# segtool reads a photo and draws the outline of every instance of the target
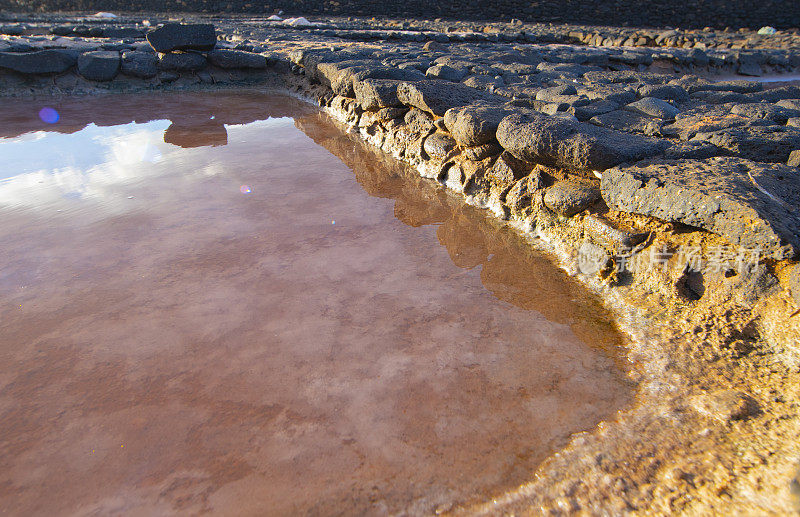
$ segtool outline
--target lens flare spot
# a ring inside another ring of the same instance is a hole
[[[54,124],[59,121],[60,117],[59,113],[53,108],[49,107],[43,107],[39,112],[39,116],[42,121],[49,124]]]
[[[240,191],[242,194],[246,194],[251,193],[251,188],[247,185],[243,185],[240,187]]]

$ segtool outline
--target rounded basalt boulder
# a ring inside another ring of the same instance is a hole
[[[501,120],[496,133],[498,142],[513,155],[523,161],[577,170],[591,170],[600,171],[624,162],[633,162],[658,154],[668,145],[639,135],[615,131],[555,116],[548,116],[527,112],[515,112]]]
[[[182,50],[210,51],[215,47],[217,38],[214,26],[210,24],[189,24],[169,23],[147,33],[146,38],[156,52],[164,53]]]
[[[398,87],[397,94],[400,101],[404,104],[418,108],[426,112],[442,117],[448,109],[469,105],[477,101],[489,98],[487,94],[461,84],[437,80],[423,80],[416,82],[402,82]]]
[[[569,217],[574,215],[586,209],[600,198],[600,191],[598,187],[588,184],[570,180],[563,180],[554,184],[545,191],[544,198],[544,203],[547,207],[561,215]]]
[[[121,63],[121,72],[126,75],[146,79],[148,79],[156,76],[158,72],[158,58],[153,52],[131,51],[127,51],[122,54]]]
[[[425,139],[423,146],[425,153],[432,159],[439,160],[445,157],[451,151],[455,148],[456,144],[455,140],[451,137],[438,132],[432,134]]]
[[[680,111],[674,106],[663,100],[653,97],[645,97],[641,99],[625,106],[624,109],[640,113],[647,116],[667,120],[674,120]]]
[[[468,71],[464,69],[458,69],[445,65],[435,65],[427,69],[426,76],[436,79],[440,79],[452,82],[459,82],[468,75]]]
[[[445,124],[457,142],[463,147],[471,147],[480,145],[490,142],[495,139],[495,134],[502,119],[512,111],[500,105],[480,104],[474,104],[469,106],[453,108],[446,112],[444,118]]]
[[[78,57],[77,64],[79,74],[86,79],[94,81],[110,81],[117,75],[120,69],[120,55],[118,51],[90,51],[82,54]]]
[[[207,58],[201,54],[193,52],[176,52],[161,55],[158,66],[161,70],[172,71],[199,71],[206,67],[207,63]]]
[[[354,93],[359,104],[364,110],[376,110],[388,107],[398,107],[403,105],[399,100],[397,96],[397,88],[400,81],[391,80],[365,79],[354,84]]]

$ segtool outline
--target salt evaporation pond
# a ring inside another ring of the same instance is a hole
[[[219,93],[116,96],[51,101],[2,101],[0,132],[0,311],[0,506],[9,515],[149,515],[210,513],[244,515],[427,513],[489,498],[531,479],[537,466],[578,432],[591,429],[630,403],[632,390],[621,368],[619,334],[596,300],[510,232],[430,182],[363,148],[310,106],[280,95]]]

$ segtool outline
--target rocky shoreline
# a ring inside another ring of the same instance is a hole
[[[439,508],[439,512],[467,513],[604,511],[609,512],[788,513],[798,509],[795,478],[800,462],[800,374],[800,102],[800,85],[767,88],[759,81],[713,80],[721,74],[792,73],[800,63],[800,53],[791,47],[798,35],[785,34],[786,46],[733,49],[720,44],[726,38],[702,35],[717,46],[677,45],[678,37],[610,41],[573,34],[572,28],[550,28],[565,39],[543,40],[540,33],[507,24],[494,31],[387,30],[365,21],[360,26],[214,19],[214,26],[169,24],[152,30],[138,22],[80,36],[81,19],[50,18],[44,35],[35,19],[0,39],[0,95],[11,96],[254,86],[286,89],[315,103],[375,149],[392,156],[517,228],[533,245],[553,252],[566,270],[603,294],[629,336],[630,375],[639,385],[639,401],[613,421],[580,436],[540,468],[529,484],[477,507]]]
[[[369,0],[342,0],[332,1],[310,0],[271,0],[267,2],[252,2],[245,0],[135,0],[123,3],[113,0],[95,0],[89,3],[82,0],[0,0],[0,11],[47,12],[88,10],[123,11],[153,11],[217,13],[246,13],[251,16],[284,12],[294,16],[304,15],[333,16],[384,17],[494,21],[524,20],[557,23],[580,23],[592,25],[617,25],[661,27],[670,26],[701,28],[709,25],[715,27],[747,27],[757,29],[765,25],[779,28],[796,27],[800,24],[800,7],[792,0],[771,0],[764,2],[731,2],[727,0],[707,0],[700,2],[676,0],[666,3],[655,0],[533,0],[498,0],[490,3],[459,0],[384,2],[379,3]]]

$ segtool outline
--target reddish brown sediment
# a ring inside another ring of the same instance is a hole
[[[496,496],[527,481],[537,466],[576,432],[589,430],[631,402],[631,385],[614,365],[622,339],[596,298],[526,246],[513,232],[490,223],[483,213],[396,165],[388,167],[357,147],[331,124],[287,96],[205,94],[174,100],[186,119],[207,120],[210,104],[218,120],[234,120],[248,103],[264,112],[296,116],[298,125],[316,141],[350,143],[348,168],[283,118],[269,124],[228,125],[226,146],[214,147],[203,131],[185,132],[184,149],[158,142],[162,131],[139,126],[161,155],[155,162],[127,162],[117,150],[144,136],[134,130],[111,138],[108,156],[85,172],[77,195],[45,196],[64,185],[46,173],[38,183],[20,187],[25,175],[11,177],[0,189],[16,188],[17,198],[2,197],[0,368],[1,505],[12,514],[116,514],[191,513],[254,514],[427,512]],[[165,99],[144,96],[131,99],[109,97],[88,104],[100,113]],[[85,130],[69,136],[76,147],[89,141]]]

